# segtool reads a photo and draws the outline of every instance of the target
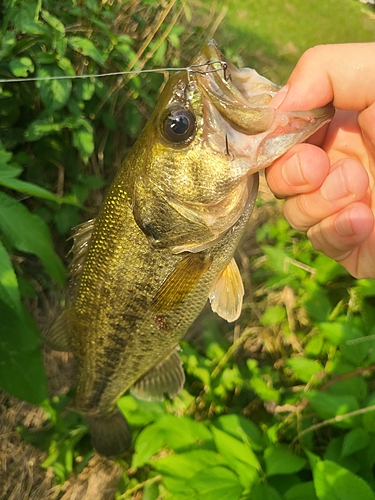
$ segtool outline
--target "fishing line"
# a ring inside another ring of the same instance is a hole
[[[161,68],[151,69],[135,70],[97,74],[69,75],[63,75],[39,77],[33,77],[0,79],[0,83],[10,83],[33,82],[57,80],[77,79],[98,78],[113,76],[133,75],[143,73],[158,73],[180,71],[186,71],[189,73],[199,73],[203,75],[207,73],[211,73],[223,70],[225,71],[227,64],[222,61],[219,60],[215,61],[209,61],[205,63],[198,64],[187,67],[175,68]],[[210,66],[216,64],[220,64],[220,67],[203,70],[199,69],[205,66]]]

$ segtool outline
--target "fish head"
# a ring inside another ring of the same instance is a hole
[[[269,102],[281,88],[260,75],[253,69],[236,67],[224,57],[213,40],[204,46],[188,68],[173,75],[168,81],[162,92],[157,105],[139,141],[144,149],[136,154],[143,159],[137,171],[137,195],[135,199],[135,217],[141,227],[155,227],[155,221],[151,224],[149,219],[156,216],[165,217],[168,222],[167,226],[178,225],[181,233],[181,218],[195,226],[196,234],[200,234],[197,228],[202,227],[203,243],[175,245],[174,251],[200,250],[229,230],[256,196],[258,181],[255,173],[268,166],[295,144],[304,140],[332,118],[334,111],[332,104],[310,111],[285,111],[273,108]],[[157,198],[173,210],[157,210],[150,198]],[[160,239],[160,231],[155,230],[152,236],[156,240]]]

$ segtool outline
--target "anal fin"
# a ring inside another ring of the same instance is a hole
[[[68,312],[66,308],[55,321],[48,332],[45,339],[47,343],[53,350],[60,351],[69,351],[71,350],[69,338]]]
[[[148,401],[158,401],[163,400],[165,393],[168,393],[169,397],[172,398],[178,394],[183,387],[185,379],[185,375],[183,370],[181,358],[175,349],[170,355],[165,358],[157,365],[150,370],[135,383],[131,389],[131,392],[136,398]]]
[[[232,258],[228,265],[222,270],[216,279],[209,294],[209,298],[212,310],[229,322],[232,322],[239,318],[241,312],[244,292],[244,289],[242,279],[238,267],[234,258]]]

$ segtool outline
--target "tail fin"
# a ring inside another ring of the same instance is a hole
[[[108,457],[112,457],[121,455],[129,449],[131,445],[131,433],[125,418],[121,412],[117,409],[112,412],[104,415],[90,416],[92,415],[85,415],[91,431],[92,442],[95,449],[99,454]]]

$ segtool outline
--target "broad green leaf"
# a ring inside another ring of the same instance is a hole
[[[1,321],[0,344],[0,385],[5,391],[19,398],[35,404],[41,404],[48,396],[46,379],[37,330],[31,319],[26,317],[22,312],[16,310],[3,301],[0,296],[0,315]]]
[[[41,187],[37,185],[17,179],[2,179],[2,173],[0,173],[0,185],[19,192],[40,198],[49,200],[60,204],[63,203],[71,204],[79,206],[78,200],[74,197],[70,196],[60,197]]]
[[[364,449],[368,446],[371,439],[370,434],[360,427],[357,427],[348,432],[345,436],[343,441],[341,453],[342,458],[353,454],[360,450]]]
[[[274,401],[278,402],[280,399],[280,395],[279,391],[271,386],[260,376],[256,375],[251,377],[249,381],[250,386],[257,394],[263,401]]]
[[[332,310],[332,306],[325,292],[320,287],[313,290],[309,290],[306,294],[303,301],[303,305],[307,310],[309,315],[312,320],[320,322],[327,321]]]
[[[165,446],[176,451],[190,449],[199,444],[206,443],[213,443],[213,439],[211,433],[204,424],[185,417],[179,417],[171,415],[165,415],[155,423],[145,428],[138,436],[135,446],[136,451],[134,456],[132,466],[138,467],[148,462],[155,453]]]
[[[144,465],[149,462],[152,457],[165,446],[166,442],[164,429],[160,428],[157,422],[144,428],[138,436],[135,445],[135,452],[132,458],[132,466],[138,468]]]
[[[258,483],[252,490],[251,493],[251,497],[249,497],[249,499],[254,500],[283,500],[283,497],[271,486],[267,484],[262,483]]]
[[[324,392],[313,391],[309,393],[306,393],[311,405],[320,416],[324,419],[328,419],[351,412],[358,409],[359,407],[357,400],[351,395],[341,395],[331,394]],[[333,424],[342,427],[347,427],[353,424],[353,417]]]
[[[90,79],[86,78],[88,79],[83,79],[75,81],[75,91],[77,95],[77,97],[81,100],[87,101],[91,99],[95,91],[95,81],[94,79]]]
[[[313,474],[314,484],[318,500],[351,500],[355,499],[366,500],[375,500],[375,495],[368,483],[358,476],[334,462],[327,460],[321,460],[311,453],[307,453],[309,458]]]
[[[94,151],[94,143],[93,130],[89,131],[84,128],[77,130],[73,130],[72,134],[73,138],[73,144],[78,150],[83,161],[87,164],[87,162]]]
[[[75,71],[74,66],[73,66],[71,61],[66,57],[61,57],[57,62],[58,65],[61,70],[63,70],[64,73],[69,76],[73,76],[76,74]]]
[[[41,13],[41,17],[57,32],[61,35],[65,35],[65,28],[62,22],[61,21],[46,10],[42,10]]]
[[[249,445],[253,450],[258,451],[262,450],[264,446],[263,440],[263,435],[259,428],[250,420],[236,414],[220,416],[215,424],[223,431],[232,436]]]
[[[331,281],[340,276],[347,276],[348,272],[340,264],[333,260],[323,254],[319,254],[315,260],[313,265],[316,270],[316,278],[319,283],[324,284]]]
[[[278,306],[272,306],[267,309],[266,310],[260,320],[262,325],[271,325],[269,326],[281,324],[280,323],[286,318],[286,312],[284,307]]]
[[[231,471],[223,467],[218,466],[214,467],[211,467],[199,472],[188,480],[189,487],[193,488],[198,496],[196,498],[207,500],[239,500],[243,489],[236,475]]]
[[[0,192],[0,229],[6,236],[11,244],[20,251],[26,252],[34,254],[40,258],[51,276],[58,284],[63,285],[65,278],[65,272],[64,267],[61,261],[54,251],[50,234],[47,226],[41,218],[33,214],[21,203],[16,201],[4,193]]]
[[[355,292],[361,296],[362,297],[375,297],[375,281],[372,279],[362,279],[356,281],[356,285],[354,288]]]
[[[24,56],[24,57],[12,59],[9,64],[12,72],[14,76],[19,77],[27,77],[28,75],[34,71],[34,65],[32,61],[29,57]]]
[[[314,483],[311,481],[306,481],[308,482],[299,483],[293,486],[285,492],[283,496],[284,500],[318,500],[315,492]]]
[[[14,270],[7,252],[0,240],[0,299],[8,306],[15,311],[18,315],[22,316],[23,312],[17,279]]]
[[[174,477],[188,479],[200,471],[206,470],[209,468],[217,466],[227,466],[228,462],[222,456],[215,452],[208,450],[198,449],[183,453],[170,455],[166,457],[160,458],[152,461],[152,465],[156,470],[164,475],[172,476]]]
[[[287,366],[291,368],[297,375],[301,381],[306,383],[310,381],[312,377],[323,371],[324,368],[319,361],[309,359],[302,356],[297,356],[292,358],[291,358],[286,361]]]
[[[354,326],[349,322],[328,322],[324,323],[320,323],[319,328],[323,333],[326,337],[327,341],[334,345],[341,345],[345,343],[349,340],[351,340],[363,337],[363,333],[358,328]]]
[[[5,59],[9,54],[11,52],[17,41],[15,35],[16,34],[12,31],[6,31],[2,38],[0,53],[0,59]]]
[[[105,65],[106,57],[101,53],[90,39],[74,36],[72,37],[69,37],[68,42],[69,46],[74,50],[92,59],[100,65]]]
[[[312,357],[317,357],[322,353],[324,346],[324,336],[321,334],[317,334],[310,338],[306,345],[304,350],[306,355]]]
[[[219,453],[226,459],[232,470],[236,472],[239,475],[241,483],[246,490],[250,490],[252,486],[256,481],[258,476],[258,470],[260,466],[257,458],[254,452],[247,445],[219,429],[213,426],[211,427],[215,442],[216,447]]]
[[[65,76],[64,71],[57,66],[58,65],[45,65],[38,70],[38,77],[44,77],[49,79],[40,81],[37,82],[41,98],[48,112],[56,111],[64,107],[70,96],[72,84],[70,79],[50,79],[48,78],[53,77]]]
[[[269,477],[274,475],[287,474],[292,474],[301,470],[306,464],[306,460],[299,456],[294,454],[288,450],[282,447],[277,447],[271,446],[266,449],[264,453],[264,457],[266,468],[266,475]]]
[[[160,418],[166,412],[163,403],[159,402],[151,402],[138,400],[129,394],[120,398],[117,404],[119,408],[124,414],[130,425],[139,426],[144,426],[149,424]]]

